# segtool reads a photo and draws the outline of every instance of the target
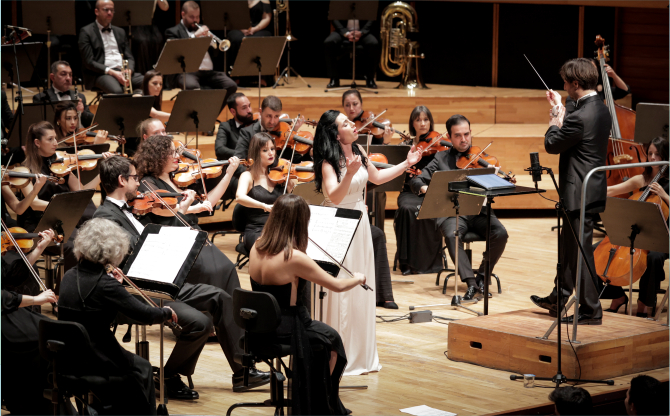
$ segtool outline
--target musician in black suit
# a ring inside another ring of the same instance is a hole
[[[214,326],[218,340],[233,372],[233,391],[244,391],[242,366],[234,361],[234,355],[241,352],[238,342],[244,332],[234,323],[231,295],[219,288],[210,285],[185,283],[180,291],[176,301],[165,303],[175,310],[179,317],[180,324],[184,329],[178,336],[178,342],[165,367],[169,397],[181,399],[198,399],[198,393],[188,388],[181,380],[179,374],[190,376],[194,371],[199,356]],[[145,226],[127,209],[127,201],[136,194],[139,183],[133,161],[119,156],[114,156],[100,163],[101,184],[108,194],[104,202],[97,210],[93,218],[109,219],[122,227],[130,238],[130,248],[133,249]],[[269,382],[269,374],[255,370],[251,370],[249,388],[253,388]],[[207,315],[201,312],[207,312],[212,317],[214,325]]]
[[[186,90],[200,89],[202,85],[214,89],[223,89],[227,90],[226,96],[221,106],[221,111],[226,103],[227,98],[237,90],[237,86],[235,82],[228,77],[224,72],[214,70],[212,58],[208,50],[205,55],[197,72],[189,73],[185,74]],[[195,25],[200,23],[200,7],[195,1],[188,1],[183,4],[181,14],[182,19],[179,24],[166,30],[166,39],[185,39],[199,37],[206,37],[210,36],[208,27],[203,25],[199,28]],[[184,74],[178,74],[175,78],[175,86],[182,89],[184,85]]]
[[[609,112],[595,90],[598,77],[598,72],[590,60],[583,58],[578,58],[566,62],[559,71],[564,81],[564,88],[575,104],[566,109],[561,103],[561,95],[554,91],[547,91],[548,102],[553,106],[551,119],[545,137],[545,150],[551,154],[560,154],[559,169],[559,184],[560,196],[567,212],[568,218],[579,239],[580,222],[581,194],[583,179],[590,170],[606,164],[607,145],[612,122]],[[595,274],[592,239],[595,215],[605,210],[607,187],[605,172],[598,172],[591,176],[586,193],[583,244],[585,259]],[[592,279],[587,267],[584,263],[581,272],[581,282],[578,324],[601,324],[602,312],[596,281]],[[576,284],[576,273],[579,248],[568,227],[563,227],[561,233],[563,275],[556,278],[562,278],[562,304],[566,303]],[[555,316],[557,308],[557,294],[555,288],[550,295],[544,298],[533,295],[531,299],[536,305],[549,310]],[[572,323],[574,316],[563,318],[563,322]]]
[[[417,195],[425,194],[433,174],[438,171],[458,170],[456,162],[461,153],[468,151],[471,147],[472,139],[469,120],[461,115],[454,115],[448,119],[446,125],[449,138],[453,144],[451,149],[437,153],[431,162],[422,169],[422,173],[414,178],[409,183],[410,189]],[[490,207],[484,206],[478,215],[464,215],[459,217],[458,228],[459,233],[458,272],[462,281],[466,282],[468,287],[463,299],[467,300],[478,299],[482,297],[487,265],[487,256],[484,252],[482,261],[477,271],[473,270],[471,263],[462,246],[462,237],[469,232],[473,232],[482,236],[486,236],[487,222],[487,211]],[[506,229],[492,211],[491,215],[490,246],[491,272],[503,254],[508,238]],[[437,218],[437,226],[444,237],[452,261],[454,261],[456,248],[454,232],[456,231],[456,217]]]
[[[330,81],[326,88],[334,88],[340,86],[338,65],[336,60],[342,49],[351,50],[354,39],[357,45],[361,45],[363,49],[363,58],[360,66],[355,69],[357,73],[363,73],[366,79],[366,88],[377,89],[375,81],[375,73],[379,60],[380,49],[378,40],[373,31],[375,28],[375,21],[359,20],[331,20],[335,30],[325,39],[324,44],[327,71]]]
[[[241,130],[246,127],[254,123],[253,116],[253,110],[249,99],[242,93],[234,93],[228,97],[227,105],[229,110],[233,117],[224,123],[220,123],[215,143],[215,151],[218,160],[225,160],[235,155],[235,151]]]
[[[90,110],[85,97],[82,93],[75,94],[70,88],[72,84],[73,74],[69,63],[65,61],[56,61],[51,66],[50,78],[53,86],[33,96],[33,103],[47,102],[55,105],[60,101],[64,101],[68,100],[77,101],[77,111],[80,116],[80,127],[88,127],[91,125],[94,115]]]
[[[123,60],[128,60],[128,68],[133,89],[141,89],[143,78],[141,74],[134,73],[135,62],[124,31],[122,28],[110,25],[114,15],[114,3],[110,0],[97,0],[95,10],[96,20],[92,23],[83,27],[80,33],[78,42],[80,54],[82,58],[84,82],[85,87],[90,90],[96,87],[106,93],[120,94],[124,92],[126,81],[122,72]]]

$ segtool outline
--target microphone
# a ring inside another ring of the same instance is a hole
[[[542,168],[539,161],[539,154],[536,152],[530,152],[530,158],[531,166],[529,171],[532,176],[532,180],[537,186],[537,182],[541,181],[542,177]]]

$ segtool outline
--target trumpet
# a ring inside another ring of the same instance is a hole
[[[226,51],[230,48],[231,42],[227,39],[222,40],[216,36],[215,36],[210,30],[209,35],[212,39],[210,46],[221,51]],[[201,28],[201,24],[196,23],[195,24],[197,28]]]
[[[128,70],[129,68],[129,61],[124,59],[122,65],[122,70],[124,78],[126,82],[126,84],[124,88],[125,93],[127,94],[131,94],[132,92],[130,79]]]

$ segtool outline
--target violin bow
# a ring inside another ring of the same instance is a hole
[[[74,144],[74,154],[76,167],[77,173],[77,178],[79,186],[79,191],[83,190],[82,189],[81,177],[79,164],[77,142],[76,137],[73,142]]]
[[[98,124],[95,124],[79,132],[74,133],[71,135],[56,143],[59,144],[60,144],[72,138],[76,138],[78,135],[86,133],[89,131],[96,129],[98,126]]]
[[[470,159],[469,163],[462,169],[466,169],[483,154],[485,151],[487,149],[492,145],[493,141],[492,141],[474,157]]]
[[[386,109],[380,113],[371,120],[370,120],[362,126],[360,127],[362,128],[358,129],[359,131],[367,127],[367,126],[375,121],[382,115],[386,112],[387,112],[387,109]]]
[[[195,231],[199,231],[194,228],[180,216],[178,214],[173,208],[169,206],[161,196],[157,193],[155,188],[145,180],[142,180],[142,182],[156,199],[163,204],[163,206],[169,210],[184,226],[189,228]],[[210,246],[213,244],[207,239],[204,241]]]
[[[355,277],[351,271],[347,269],[344,265],[337,260],[324,249],[320,246],[310,237],[308,237],[310,242],[316,247],[324,254],[330,259],[334,262],[343,270],[353,278]],[[361,288],[362,287],[367,290],[374,291],[366,284],[361,284]]]
[[[283,147],[282,148],[281,152],[278,153],[277,158],[279,158],[286,148],[293,132],[294,132],[297,121],[300,117],[300,113],[299,112],[295,120],[293,121],[291,129],[288,134]]]
[[[0,182],[5,179],[6,174],[9,169],[10,164],[11,166],[11,161],[13,157],[14,154],[12,153],[10,156],[10,157],[5,168],[2,172],[2,177],[0,178]]]
[[[157,308],[161,308],[157,304],[128,277],[123,273],[121,269],[111,264],[108,264],[104,266],[106,272],[110,274],[114,272],[118,273],[128,285],[130,285],[149,305]],[[172,322],[165,322],[170,328],[181,331],[182,327],[178,323]]]
[[[285,188],[283,194],[285,195],[287,191],[288,182],[290,181],[290,177],[292,165],[293,163],[293,159],[295,152],[296,147],[294,144],[292,153],[291,158],[289,161],[287,177],[285,184]]]
[[[20,256],[28,267],[32,275],[38,283],[39,286],[42,292],[48,290],[46,286],[42,281],[39,276],[30,263],[27,258],[25,254],[19,246],[14,237],[11,233],[3,220],[2,220],[1,224],[4,231]]]
[[[438,136],[428,145],[424,151],[428,149],[434,145],[442,139],[448,132],[444,132]]]

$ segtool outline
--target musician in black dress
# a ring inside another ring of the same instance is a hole
[[[228,31],[228,39],[231,43],[229,50],[227,52],[227,64],[228,68],[223,68],[227,72],[234,64],[243,38],[248,37],[264,37],[273,36],[272,13],[272,8],[269,0],[248,0],[249,10],[249,20],[250,24],[249,28],[240,30],[232,30]]]
[[[437,228],[437,219],[417,219],[418,212],[423,202],[424,194],[417,195],[412,192],[409,184],[415,175],[410,173],[406,173],[403,189],[398,198],[398,208],[395,215],[395,230],[397,245],[397,257],[402,275],[434,273],[443,268],[440,253],[442,245],[442,237]],[[416,145],[423,141],[430,141],[425,138],[434,130],[434,123],[432,114],[426,106],[416,106],[410,115],[409,124],[410,135],[414,137],[411,142],[402,144]],[[435,154],[424,154],[421,160],[413,168],[421,170],[434,159]]]
[[[336,292],[364,289],[357,287],[367,281],[363,274],[354,272],[354,278],[337,279],[327,274],[305,253],[308,243],[309,206],[301,197],[294,195],[284,195],[277,199],[267,222],[265,232],[250,251],[249,274],[253,290],[271,293],[275,297],[282,311],[282,320],[277,332],[278,342],[291,344],[293,348],[300,349],[302,353],[295,354],[292,403],[294,414],[350,414],[339,399],[339,383],[347,361],[342,341],[336,330],[322,322],[310,320],[309,305],[301,302],[306,280]],[[309,345],[321,345],[323,350],[312,351]]]
[[[74,101],[65,101],[59,103],[55,106],[54,117],[54,124],[58,142],[62,143],[58,144],[59,148],[73,146],[73,141],[67,143],[62,140],[71,136],[78,130],[80,124],[76,104]],[[94,140],[93,144],[98,144],[103,143],[107,140],[108,132],[104,130],[98,130]],[[84,138],[83,134],[77,137],[82,140]]]
[[[165,303],[177,312],[183,331],[176,334],[178,341],[165,367],[166,384],[169,397],[179,399],[197,399],[199,395],[196,391],[190,389],[181,381],[180,374],[188,376],[193,374],[200,354],[213,328],[216,328],[216,336],[233,372],[233,391],[243,391],[243,368],[234,361],[234,354],[243,352],[238,344],[243,331],[235,324],[232,312],[232,296],[220,288],[205,284],[192,284],[187,282],[182,287],[175,302]],[[108,192],[106,200],[96,211],[94,218],[104,218],[115,222],[127,233],[130,240],[130,249],[133,250],[145,226],[139,222],[128,208],[128,199],[136,194],[139,183],[133,160],[115,156],[100,162],[101,186]],[[250,372],[249,389],[268,383],[270,374],[254,370]],[[200,255],[196,263],[208,260]],[[210,318],[202,312],[209,312]]]

